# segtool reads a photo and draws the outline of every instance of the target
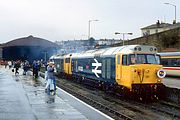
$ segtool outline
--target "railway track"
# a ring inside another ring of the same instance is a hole
[[[130,102],[133,106],[133,104],[135,105],[142,106],[142,108],[146,108],[147,110],[147,108],[153,110],[154,112],[158,112],[160,113],[169,115],[172,119],[180,119],[180,110],[179,108],[166,103],[167,102],[160,101],[156,103],[154,103],[144,104],[133,101],[132,103],[132,101]]]
[[[116,119],[132,120],[134,120],[134,119],[128,116],[113,109],[99,102],[84,95],[69,88],[63,85],[59,84],[58,84],[60,88],[61,88],[66,91],[72,94],[85,102],[98,109],[109,114],[114,114],[112,115],[114,116],[110,115]]]
[[[139,112],[143,114],[146,114],[145,110],[151,110],[157,113],[157,112],[163,115],[165,114],[170,116],[170,118],[174,120],[174,119],[178,119],[179,120],[180,118],[180,107],[176,105],[168,103],[169,102],[161,101],[153,103],[150,103],[146,104],[134,101],[127,100],[123,100],[120,98],[122,100],[116,99],[115,100],[115,96],[109,96],[109,98],[107,98],[109,101],[114,102],[117,104],[121,105],[128,109]],[[141,109],[138,108],[140,107]]]
[[[161,112],[169,115],[172,116],[173,120],[175,118],[180,119],[180,106],[174,105],[174,104],[163,101],[160,101],[157,103],[153,106],[152,106],[151,110],[152,108],[153,110]],[[155,107],[158,106],[160,107]],[[157,104],[159,105],[156,105]]]

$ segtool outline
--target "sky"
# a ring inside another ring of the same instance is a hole
[[[154,24],[159,20],[163,22],[171,23],[174,19],[175,15],[175,7],[163,3],[170,3],[176,5],[176,9],[177,13],[176,18],[179,23],[180,9],[180,0],[0,0],[0,43],[5,43],[12,40],[31,35],[51,41],[73,40],[88,39],[88,20],[99,20],[97,21],[92,21],[90,25],[91,29],[90,36],[96,39],[122,39],[122,34],[115,35],[114,32],[127,33],[133,33],[133,35],[125,35],[125,39],[131,39],[136,38],[141,36],[141,28]]]

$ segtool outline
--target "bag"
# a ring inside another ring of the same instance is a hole
[[[12,72],[14,72],[14,69],[12,69]]]

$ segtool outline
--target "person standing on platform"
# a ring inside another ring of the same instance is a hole
[[[29,68],[29,63],[26,59],[23,65],[23,75],[27,75],[26,74]]]
[[[12,61],[8,61],[9,70],[11,68],[13,64]]]
[[[4,61],[5,69],[7,67],[8,63],[6,60]]]
[[[46,92],[49,87],[51,92],[52,91],[54,90],[55,92],[56,88],[56,83],[54,73],[55,68],[54,70],[55,66],[53,62],[49,62],[47,69],[47,80],[48,78],[47,83],[45,89]],[[53,84],[53,85],[52,86],[52,84]]]
[[[14,66],[15,70],[15,75],[19,74],[19,71],[18,71],[20,67],[20,61],[16,61]]]
[[[34,67],[36,63],[36,61],[34,60],[32,65],[33,73],[33,77],[35,74],[35,67]]]
[[[38,78],[39,65],[37,61],[34,61],[33,64],[33,76],[36,78]]]

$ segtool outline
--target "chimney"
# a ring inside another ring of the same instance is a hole
[[[160,21],[158,19],[156,23],[157,27],[161,26],[160,25]]]

